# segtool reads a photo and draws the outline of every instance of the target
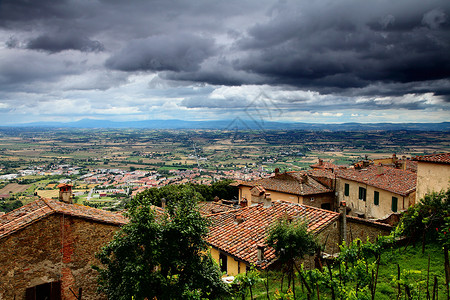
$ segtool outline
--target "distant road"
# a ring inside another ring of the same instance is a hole
[[[92,196],[93,191],[94,193],[94,188],[92,188],[89,192],[87,197],[86,198],[87,202],[88,200],[89,202]]]

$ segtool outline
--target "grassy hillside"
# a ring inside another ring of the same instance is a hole
[[[382,252],[380,267],[375,299],[386,300],[397,299],[397,284],[393,281],[397,276],[398,270],[397,263],[400,267],[400,270],[404,275],[407,270],[411,271],[406,275],[411,288],[418,293],[411,299],[426,299],[426,292],[428,272],[428,260],[430,256],[429,289],[431,294],[433,287],[433,282],[435,275],[438,281],[439,291],[439,299],[447,299],[446,291],[445,287],[444,260],[442,249],[436,245],[427,245],[424,255],[422,254],[420,245],[414,247],[409,245],[406,249],[403,247],[398,247],[390,249],[386,249]],[[282,272],[261,272],[260,276],[265,278],[268,274],[269,292],[270,299],[282,299],[275,297],[276,289],[280,290]],[[258,283],[253,292],[254,299],[268,299],[265,287],[263,283]],[[303,290],[297,278],[296,293],[297,299],[307,299],[306,294]],[[320,289],[320,299],[331,299],[330,289]],[[286,291],[286,285],[287,281],[285,277],[283,290]],[[401,299],[406,299],[403,288]],[[311,300],[318,299],[317,292]],[[245,299],[251,299],[248,292]]]

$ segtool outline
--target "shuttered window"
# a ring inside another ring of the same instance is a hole
[[[222,253],[220,253],[219,257],[221,272],[227,273],[227,255],[226,255]]]
[[[25,298],[27,300],[39,300],[43,299],[54,300],[61,300],[61,282],[59,281],[55,281],[57,282],[52,282],[39,285],[31,287],[26,289],[26,293]]]
[[[379,203],[379,193],[378,191],[374,191],[374,205],[377,205],[378,207]]]
[[[366,189],[361,187],[359,187],[359,200],[367,201],[366,200]]]
[[[398,204],[398,198],[396,197],[392,197],[392,210],[393,212],[397,212],[398,206],[397,208]]]
[[[345,183],[345,187],[344,194],[345,196],[349,196],[349,184]]]

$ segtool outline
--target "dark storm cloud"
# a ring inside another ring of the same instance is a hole
[[[247,51],[247,55],[232,62],[235,69],[266,76],[272,84],[282,83],[305,88],[313,88],[325,92],[336,92],[342,89],[364,87],[374,82],[382,82],[386,83],[397,82],[401,83],[450,78],[450,25],[449,21],[450,3],[441,1],[442,7],[435,8],[431,4],[436,2],[431,1],[424,4],[415,2],[401,11],[393,5],[392,9],[378,5],[374,0],[370,5],[366,2],[351,2],[354,6],[324,7],[319,11],[281,9],[276,17],[265,23],[255,25],[248,30],[248,36],[241,39],[236,43],[238,48]]]
[[[210,39],[190,34],[179,34],[154,36],[144,39],[134,40],[119,52],[106,61],[106,65],[110,68],[123,71],[173,71],[177,72],[182,71],[197,71],[204,60],[215,53],[214,41]]]
[[[94,41],[84,37],[74,36],[76,35],[59,34],[61,35],[42,35],[36,38],[29,41],[26,47],[29,49],[46,51],[51,53],[55,53],[60,52],[66,50],[78,50],[83,52],[87,52],[104,51],[104,46],[98,41]]]
[[[325,0],[233,0],[227,1],[205,0],[192,1],[178,0],[139,0],[135,1],[115,0],[0,0],[0,90],[14,100],[17,91],[36,94],[37,99],[53,93],[64,93],[67,98],[81,98],[93,103],[101,98],[89,92],[103,90],[125,103],[131,103],[133,98],[166,99],[169,107],[203,108],[219,111],[221,107],[232,110],[244,107],[250,103],[254,94],[252,89],[263,89],[280,101],[280,105],[291,111],[326,109],[368,109],[379,110],[393,108],[416,110],[436,108],[448,111],[450,99],[450,0],[376,0],[372,1],[346,0],[333,1]],[[221,99],[212,96],[218,89],[240,87],[246,96],[226,92]],[[291,96],[277,98],[280,91],[286,92]],[[25,101],[35,101],[27,97]]]
[[[46,54],[18,51],[14,51],[14,53],[10,54],[8,60],[0,60],[0,86],[3,91],[10,89],[20,89],[21,86],[38,82],[54,82],[59,80],[63,76],[79,74],[84,70],[77,61],[73,61],[73,59],[62,59],[56,60]]]

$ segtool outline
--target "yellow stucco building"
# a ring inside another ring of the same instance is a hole
[[[390,214],[405,210],[415,203],[416,181],[417,177],[416,173],[405,170],[379,165],[372,165],[362,169],[341,169],[336,172],[337,181],[336,184],[336,190],[339,201],[345,201],[350,212],[350,215],[368,219],[379,219],[388,217]]]
[[[209,234],[206,240],[210,247],[212,257],[220,264],[222,272],[229,275],[235,275],[246,272],[252,265],[259,269],[264,269],[272,265],[276,260],[274,249],[265,245],[265,241],[267,237],[267,229],[280,218],[285,218],[293,220],[299,219],[306,222],[309,231],[318,236],[319,241],[325,245],[325,251],[332,253],[338,251],[338,244],[340,240],[340,235],[338,223],[339,213],[285,201],[273,201],[269,200],[261,203],[235,210],[215,214],[207,216],[212,222]]]
[[[416,202],[418,202],[423,198],[425,194],[432,192],[437,192],[448,189],[450,186],[450,153],[443,153],[441,154],[434,154],[432,155],[418,156],[412,159],[418,162],[417,169],[417,183]]]

